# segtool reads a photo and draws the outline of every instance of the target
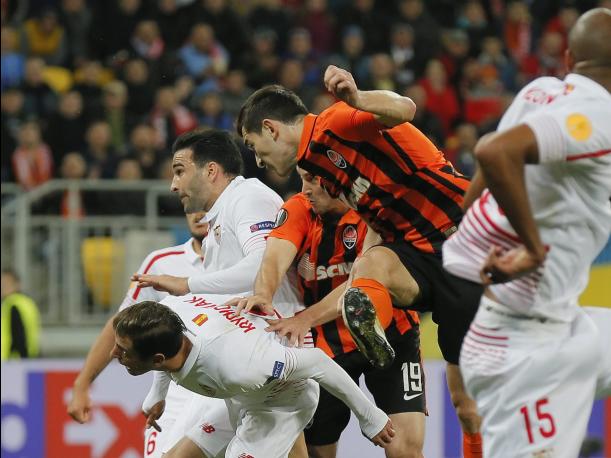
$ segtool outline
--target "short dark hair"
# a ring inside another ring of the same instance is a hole
[[[259,134],[262,129],[262,121],[267,118],[283,122],[288,124],[293,123],[301,116],[308,114],[307,108],[298,96],[294,92],[279,85],[268,85],[256,91],[246,100],[239,113],[236,126],[238,135],[242,136],[243,130]]]
[[[186,327],[180,317],[168,307],[155,301],[142,301],[120,311],[113,319],[113,327],[118,336],[130,338],[133,344],[133,349],[141,359],[148,359],[159,352],[169,358],[176,355],[181,347]]]
[[[193,153],[193,160],[198,167],[202,167],[209,162],[216,162],[222,166],[225,174],[232,176],[242,175],[244,164],[239,148],[229,132],[219,129],[203,128],[199,128],[180,135],[173,144],[172,153],[184,149],[191,149]]]

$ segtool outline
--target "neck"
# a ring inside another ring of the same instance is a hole
[[[165,371],[172,372],[176,372],[180,370],[184,365],[189,354],[192,349],[193,345],[187,337],[183,335],[181,347],[176,355],[166,360],[164,364],[161,369]]]
[[[199,255],[201,256],[202,252],[202,240],[200,240],[194,237],[192,243],[192,247],[195,252]]]
[[[293,147],[294,147],[296,152],[299,146],[303,132],[305,116],[301,116],[294,124],[288,126],[288,140]]]

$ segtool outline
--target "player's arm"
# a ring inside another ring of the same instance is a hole
[[[542,241],[529,204],[525,180],[525,165],[539,163],[539,155],[536,136],[528,125],[522,124],[507,130],[483,137],[475,147],[475,155],[479,165],[482,177],[486,185],[505,213],[508,220],[523,243],[523,248],[504,253],[498,248],[492,252],[484,268],[484,281],[507,281],[534,270],[542,264],[546,255],[546,249]]]
[[[272,299],[286,273],[290,267],[297,254],[297,248],[291,241],[273,237],[268,237],[266,246],[262,262],[255,280],[254,291],[252,296],[244,298],[237,298],[232,300],[227,303],[229,305],[237,305],[236,315],[238,315],[243,311],[249,312],[254,307],[269,315],[273,315],[274,311]]]
[[[320,301],[314,304],[292,317],[276,320],[268,320],[269,325],[265,330],[269,332],[276,332],[280,336],[286,336],[291,346],[303,346],[305,337],[310,331],[312,327],[318,326],[334,320],[339,316],[338,309],[338,303],[346,288],[348,282],[344,282],[332,291]]]
[[[330,358],[319,349],[287,349],[287,352],[292,352],[295,356],[295,364],[286,378],[293,380],[310,378],[316,381],[331,394],[342,401],[353,411],[359,422],[360,428],[365,435],[376,444],[383,447],[391,442],[394,435],[394,430],[391,422],[387,415],[370,401],[346,372]]]
[[[166,372],[160,371],[154,371],[154,378],[150,389],[142,405],[142,411],[146,419],[146,428],[154,427],[158,431],[162,431],[157,421],[163,413],[165,408],[165,401],[171,380],[170,376]]]
[[[72,397],[68,405],[68,413],[75,420],[80,423],[84,423],[90,420],[91,400],[89,394],[90,387],[97,377],[108,365],[112,359],[111,354],[115,341],[115,335],[112,323],[114,316],[109,319],[89,350],[83,367],[76,378],[73,386]],[[121,310],[139,301],[146,300],[156,300],[155,291],[138,288],[137,284],[132,284],[119,308]],[[144,272],[154,255],[150,254],[144,260],[139,268],[138,272]]]
[[[332,65],[327,67],[324,76],[324,82],[327,89],[336,97],[354,108],[359,110],[368,112],[373,114],[376,120],[385,126],[392,127],[412,120],[415,114],[416,109],[416,105],[410,98],[402,96],[391,91],[383,90],[362,91],[358,89],[354,80],[350,72]]]

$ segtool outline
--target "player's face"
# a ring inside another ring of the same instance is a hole
[[[209,226],[207,222],[200,222],[204,217],[206,213],[202,211],[203,212],[197,212],[186,215],[188,227],[191,234],[194,239],[201,241],[208,235]]]
[[[135,376],[144,374],[152,369],[152,363],[149,363],[140,359],[132,348],[132,343],[130,339],[126,337],[121,337],[115,334],[115,344],[111,354],[112,357],[117,359],[119,363],[125,366],[129,374]]]
[[[261,168],[270,168],[279,175],[284,177],[289,175],[295,167],[296,163],[296,153],[295,148],[284,140],[281,132],[283,127],[281,123],[274,123],[273,125],[264,127],[260,134],[243,131],[243,139],[245,144],[255,155],[257,165]]]
[[[320,178],[315,176],[297,166],[297,171],[301,178],[302,182],[302,192],[310,202],[315,212],[320,215],[323,215],[332,209],[334,202],[334,200],[320,184]]]
[[[189,149],[183,149],[175,152],[172,163],[173,177],[171,187],[172,192],[177,192],[186,213],[188,214],[207,210],[207,198],[210,194],[208,190],[208,183],[204,176],[206,169],[205,167],[198,167],[193,160],[193,152]]]

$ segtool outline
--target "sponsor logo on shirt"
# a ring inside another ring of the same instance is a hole
[[[326,153],[330,161],[337,167],[341,169],[345,169],[347,167],[347,163],[345,159],[344,159],[342,155],[333,150],[329,149]]]
[[[288,212],[285,208],[281,208],[277,214],[274,227],[277,228],[281,226],[285,223],[288,218]]]
[[[195,317],[194,317],[192,321],[198,326],[202,326],[208,319],[208,316],[205,314],[200,314]]]
[[[262,230],[270,230],[274,228],[275,226],[275,222],[273,221],[262,221],[262,222],[251,225],[250,228],[251,233],[256,232]]]
[[[221,235],[221,227],[222,226],[218,225],[214,227],[213,232],[215,240],[218,243],[220,243]]]
[[[216,431],[213,425],[212,425],[208,423],[202,423],[204,424],[200,425],[200,429],[204,432],[208,434],[210,434]]]
[[[347,225],[342,234],[343,240],[343,244],[348,250],[352,249],[356,245],[358,232],[355,227],[351,225]]]
[[[285,365],[284,363],[279,361],[275,361],[272,372],[271,378],[276,379],[280,378],[282,372]]]
[[[255,458],[254,456],[247,453],[242,453],[237,457],[240,458]]]
[[[573,113],[567,117],[566,122],[566,127],[571,137],[578,141],[585,141],[591,136],[592,132],[592,125],[590,121],[587,117],[582,114],[577,113]]]
[[[349,195],[347,197],[342,192],[339,196],[339,199],[346,204],[352,209],[357,210],[358,203],[361,198],[367,191],[371,185],[371,182],[366,179],[361,177],[357,177],[353,184]]]
[[[316,280],[323,280],[334,277],[344,275],[349,275],[353,263],[349,263],[341,262],[343,263],[328,265],[330,266],[318,266],[316,269]]]
[[[217,311],[222,316],[237,327],[243,330],[245,334],[257,328],[254,323],[244,316],[235,316],[235,310],[233,307],[226,305],[218,305],[210,302],[205,299],[206,298],[194,296],[184,302],[194,304],[195,307],[200,307]]]

